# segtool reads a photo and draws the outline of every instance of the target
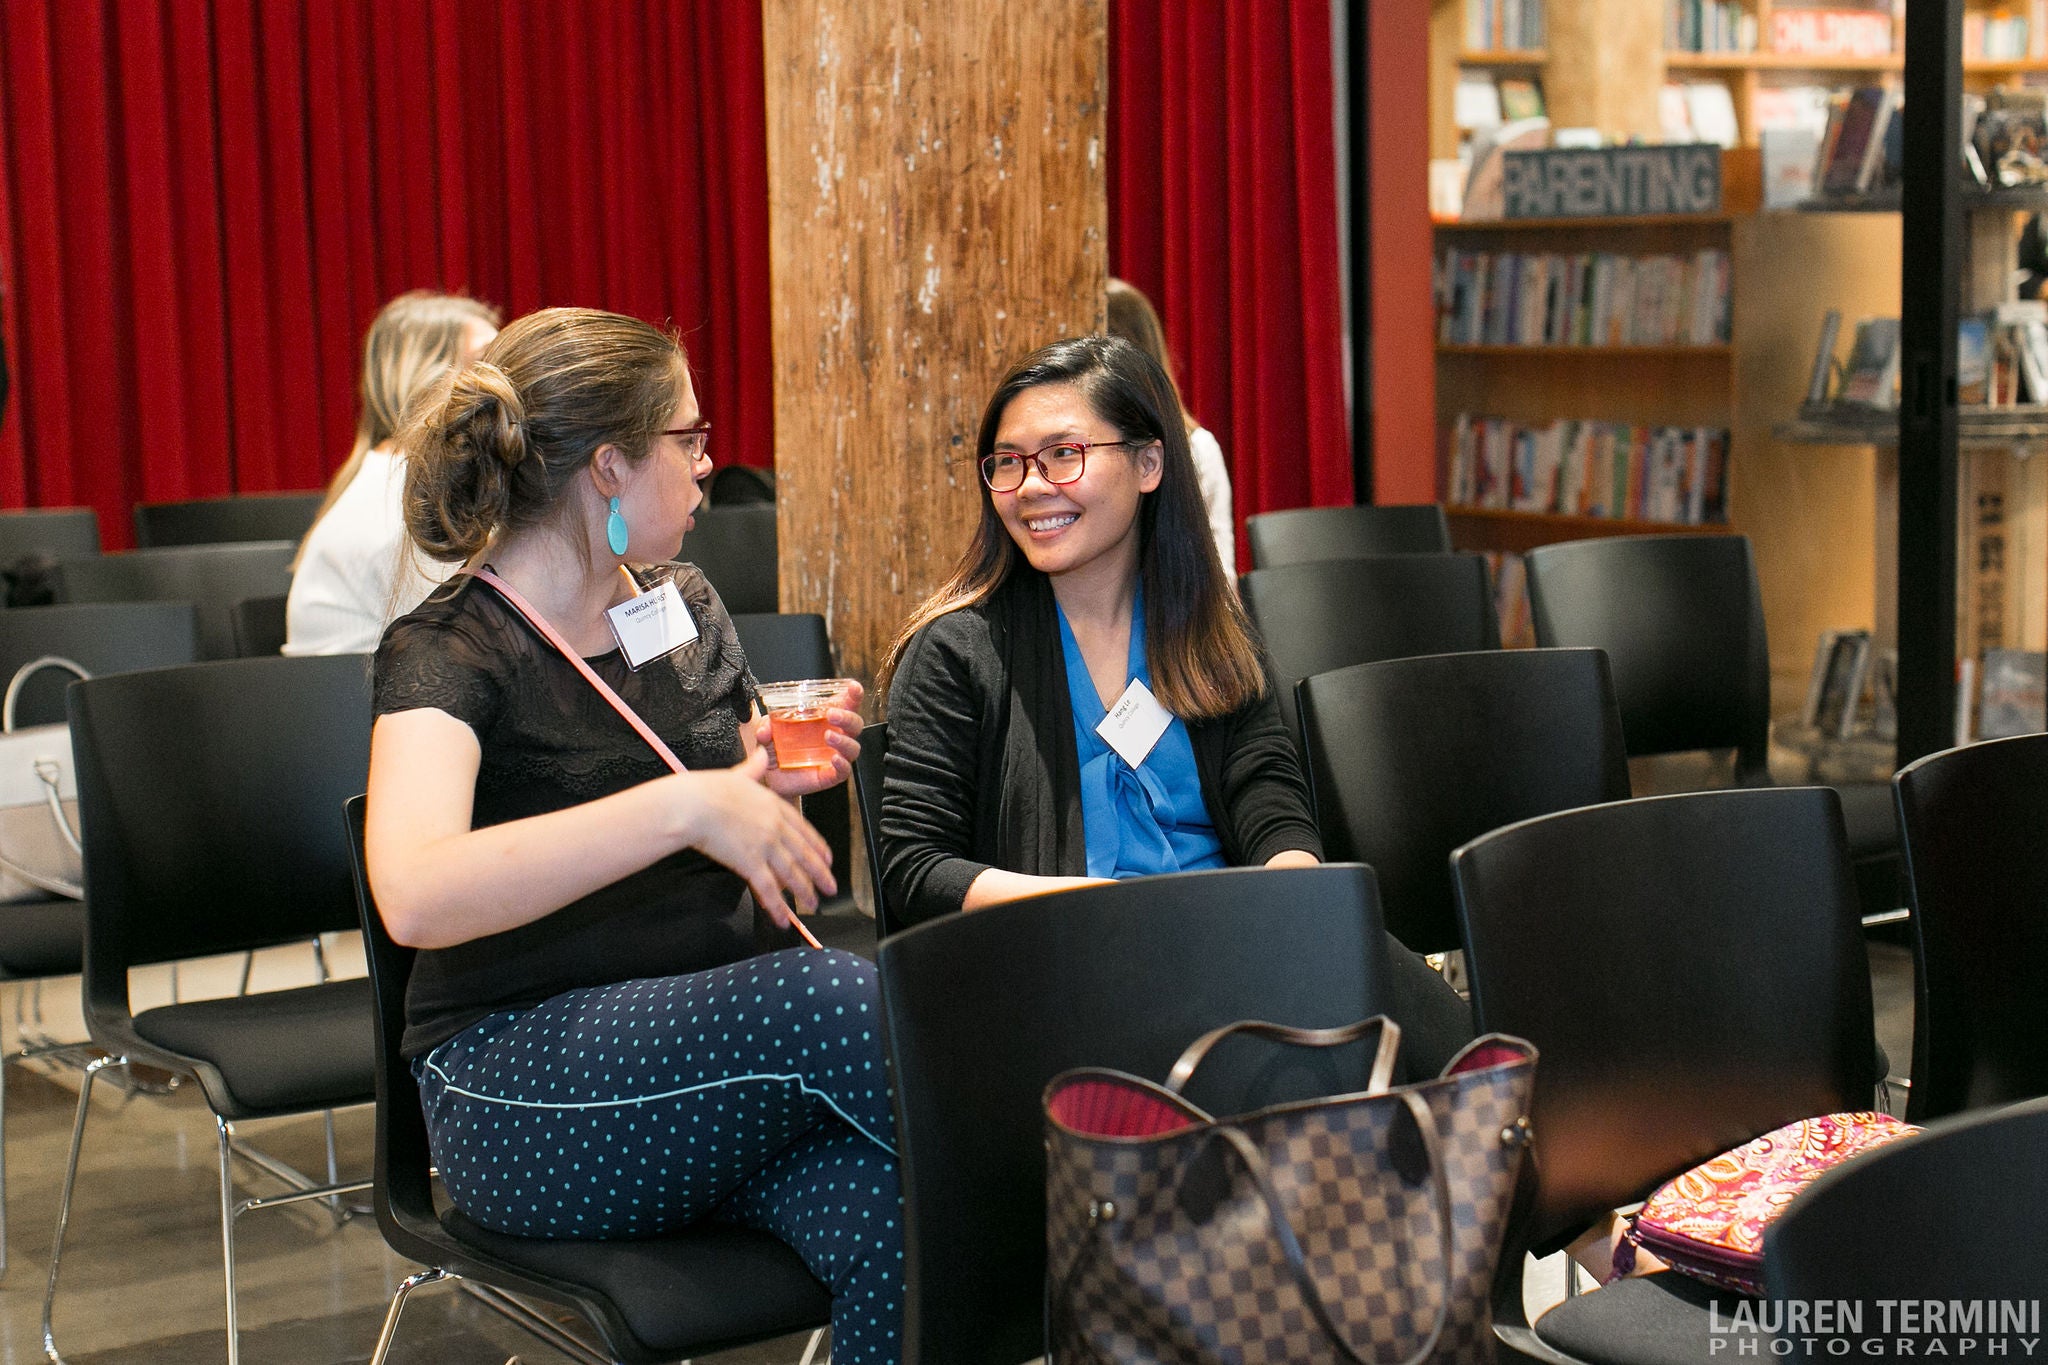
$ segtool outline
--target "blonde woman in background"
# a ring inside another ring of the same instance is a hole
[[[383,306],[366,335],[359,389],[359,423],[352,453],[331,482],[325,500],[296,557],[287,608],[286,656],[373,652],[387,624],[414,608],[453,568],[427,562],[407,543],[403,513],[404,457],[392,442],[411,405],[456,369],[470,361],[495,337],[500,319],[497,311],[470,298],[421,290],[402,294]]]
[[[1233,501],[1229,470],[1217,438],[1194,419],[1181,398],[1173,365],[1158,316],[1144,293],[1125,281],[1111,277],[1107,289],[1109,334],[1132,342],[1157,363],[1174,386],[1208,522],[1226,578],[1234,585],[1236,577]]]

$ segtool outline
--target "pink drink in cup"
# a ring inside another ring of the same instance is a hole
[[[778,769],[831,767],[834,751],[827,742],[827,708],[843,704],[849,690],[848,679],[817,679],[761,684],[761,698],[771,723],[771,739]]]

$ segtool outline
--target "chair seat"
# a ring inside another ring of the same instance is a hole
[[[1709,1305],[1717,1307],[1720,1321],[1730,1322],[1739,1304],[1749,1302],[1752,1313],[1756,1302],[1671,1271],[1619,1280],[1597,1290],[1568,1298],[1536,1321],[1535,1333],[1545,1344],[1592,1365],[1722,1365],[1734,1355],[1725,1336],[1719,1338],[1723,1351],[1716,1357],[1712,1349],[1717,1339],[1709,1330]]]
[[[371,1102],[374,1097],[375,1049],[372,994],[367,979],[357,978],[302,988],[169,1005],[135,1015],[134,1030],[145,1042],[193,1062],[214,1108],[229,1120]]]
[[[588,1287],[607,1298],[653,1362],[699,1355],[826,1324],[832,1311],[829,1291],[811,1275],[795,1251],[766,1232],[710,1222],[664,1237],[607,1241],[578,1241],[523,1238],[492,1232],[452,1208],[441,1215],[442,1226],[452,1239],[527,1273]]]
[[[81,973],[85,926],[85,905],[77,900],[54,898],[45,900],[0,905],[0,972],[10,978],[33,978]]]

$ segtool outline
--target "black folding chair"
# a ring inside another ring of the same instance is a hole
[[[1538,645],[1603,648],[1608,654],[1631,757],[1695,750],[1735,750],[1733,785],[1766,785],[1770,711],[1770,676],[1765,620],[1749,540],[1739,535],[1675,534],[1591,539],[1541,546],[1526,556],[1528,587]],[[1865,914],[1884,917],[1899,908],[1899,841],[1895,810],[1886,783],[1846,783],[1838,786]]]
[[[393,1297],[371,1363],[384,1365],[405,1304],[413,1290],[446,1280],[463,1280],[485,1302],[574,1359],[585,1362],[667,1363],[816,1328],[830,1319],[830,1296],[790,1247],[760,1230],[707,1222],[664,1236],[618,1241],[571,1241],[513,1237],[483,1229],[454,1208],[436,1209],[426,1127],[412,1071],[401,1052],[406,986],[416,953],[389,938],[369,890],[363,855],[364,797],[346,801],[346,830],[375,1006],[376,1173],[373,1200],[379,1227],[393,1251],[427,1268],[403,1281]],[[597,1332],[603,1349],[595,1349],[508,1295],[517,1294],[570,1308]],[[805,1362],[818,1344],[814,1330]]]
[[[57,560],[92,557],[100,552],[100,539],[96,513],[92,508],[45,508],[0,510],[0,566],[8,565],[25,555],[38,554]]]
[[[1596,650],[1494,650],[1374,662],[1305,678],[1298,688],[1312,792],[1326,857],[1369,863],[1377,874],[1389,932],[1416,952],[1442,952],[1462,946],[1449,873],[1450,852],[1483,833],[1533,816],[1630,797],[1619,717],[1604,655]]]
[[[779,608],[776,508],[772,502],[700,507],[694,515],[694,525],[677,552],[677,557],[698,567],[717,590],[729,613],[776,613]]]
[[[71,603],[182,601],[197,607],[200,654],[203,659],[225,659],[237,657],[232,615],[235,605],[248,598],[287,593],[290,585],[290,563],[297,547],[292,540],[269,541],[140,550],[60,563],[58,570],[59,601]]]
[[[1609,1211],[1646,1198],[1658,1185],[1711,1157],[1799,1118],[1871,1107],[1878,1078],[1870,980],[1837,797],[1824,787],[1698,793],[1614,802],[1530,819],[1476,839],[1451,857],[1477,1028],[1527,1038],[1541,1054],[1533,1114],[1533,1200],[1503,1253],[1495,1294],[1496,1335],[1514,1350],[1544,1360],[1711,1361],[1710,1311],[1729,1317],[1735,1299],[1675,1273],[1625,1279],[1566,1300],[1529,1327],[1522,1304],[1523,1248],[1556,1251]]]
[[[1924,757],[1894,777],[1912,902],[1917,985],[1908,1116],[1916,1121],[2048,1094],[2048,850],[2048,735],[2035,734],[1985,742]]]
[[[84,1003],[91,1039],[107,1054],[86,1066],[60,1201],[43,1319],[46,1342],[54,1342],[52,1315],[80,1150],[96,1077],[108,1066],[140,1062],[195,1081],[216,1118],[230,1364],[239,1360],[234,1229],[242,1212],[360,1191],[368,1181],[340,1182],[331,1169],[321,1185],[241,1143],[235,1124],[370,1102],[374,1088],[370,986],[358,978],[134,1011],[128,977],[133,967],[310,940],[357,924],[347,844],[333,811],[366,780],[370,710],[369,674],[361,657],[238,659],[101,678],[75,684],[69,694],[88,887]],[[236,1200],[231,1162],[239,1155],[287,1184],[286,1194]]]
[[[1446,553],[1452,549],[1446,514],[1439,504],[1360,506],[1297,509],[1263,513],[1247,517],[1246,524],[1254,568],[1263,569],[1313,561],[1399,553]]]
[[[148,548],[303,538],[312,525],[325,494],[319,490],[306,492],[260,493],[201,499],[137,504],[133,512],[137,547]]]
[[[905,1359],[928,1365],[1006,1365],[1044,1355],[1045,1179],[1041,1094],[1054,1075],[1090,1064],[1162,1079],[1185,1045],[1219,1025],[1254,1018],[1306,1027],[1340,1026],[1384,1012],[1401,1018],[1370,870],[1353,864],[1302,869],[1237,869],[1153,877],[1013,902],[926,922],[884,939],[879,955],[886,1037],[892,1069],[906,1218]],[[1284,1056],[1251,1040],[1231,1039],[1205,1063],[1190,1098],[1214,1113],[1359,1089],[1370,1070],[1367,1051],[1355,1045],[1316,1056]],[[1410,1059],[1427,1069],[1423,1048]]]
[[[1302,678],[1348,666],[1395,658],[1497,649],[1500,642],[1498,620],[1483,557],[1474,554],[1385,555],[1311,562],[1249,572],[1240,577],[1240,594],[1268,653],[1283,715],[1292,734],[1300,736],[1295,687]]]

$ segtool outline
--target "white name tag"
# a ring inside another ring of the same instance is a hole
[[[1096,733],[1134,769],[1140,766],[1174,719],[1142,681],[1134,678],[1097,728]]]
[[[670,581],[608,609],[605,616],[629,666],[635,670],[694,641],[699,633],[694,620],[674,584]]]

